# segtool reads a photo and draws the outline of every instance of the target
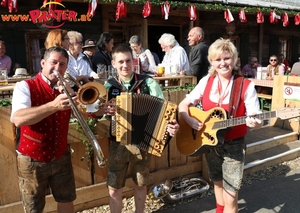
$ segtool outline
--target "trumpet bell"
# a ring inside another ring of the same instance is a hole
[[[96,87],[95,86],[90,84],[90,83],[94,83],[92,81],[81,86],[78,91],[78,98],[81,104],[88,105],[94,103],[98,99],[99,95],[99,93]]]
[[[101,83],[97,82],[88,82],[80,87],[77,93],[78,101],[83,105],[91,105],[95,103],[99,106],[97,108],[99,108],[104,104],[107,102],[107,93],[106,89]],[[93,107],[96,108],[94,105]]]

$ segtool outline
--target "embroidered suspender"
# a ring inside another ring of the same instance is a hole
[[[231,94],[229,104],[229,116],[231,117],[235,117],[236,115],[237,110],[240,102],[243,85],[244,79],[243,77],[236,75],[235,74],[234,79]]]

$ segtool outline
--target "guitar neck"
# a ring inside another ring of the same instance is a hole
[[[247,116],[243,116],[243,117],[232,118],[230,119],[214,122],[212,129],[222,129],[230,127],[232,127],[245,124],[246,123],[245,118],[246,120]],[[255,117],[261,120],[266,120],[272,118],[277,117],[277,111],[270,111],[255,115]]]

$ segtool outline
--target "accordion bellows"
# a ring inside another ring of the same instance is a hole
[[[168,123],[174,119],[176,115],[177,105],[174,103],[146,94],[126,93],[121,93],[121,95],[116,97],[116,141],[124,145],[132,144],[149,153],[160,157],[162,153],[169,136],[167,129]]]

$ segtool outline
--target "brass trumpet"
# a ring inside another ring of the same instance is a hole
[[[54,73],[62,85],[66,94],[67,94],[69,100],[71,104],[71,107],[82,128],[84,132],[93,148],[96,155],[97,162],[99,167],[103,168],[106,164],[106,160],[104,157],[104,155],[100,146],[98,143],[98,142],[93,133],[79,111],[71,96],[67,90],[67,89],[64,84],[61,76],[59,72],[58,71],[54,71]],[[106,94],[106,90],[104,87],[105,92]]]
[[[80,111],[85,112],[86,112],[86,105],[89,105],[94,103],[99,100],[98,106],[98,110],[97,111],[107,102],[107,94],[106,89],[101,83],[95,82],[89,82],[83,85],[82,85],[67,72],[66,71],[64,75],[64,79],[72,88],[75,84],[78,88],[77,94],[78,100],[80,104],[78,107]]]

